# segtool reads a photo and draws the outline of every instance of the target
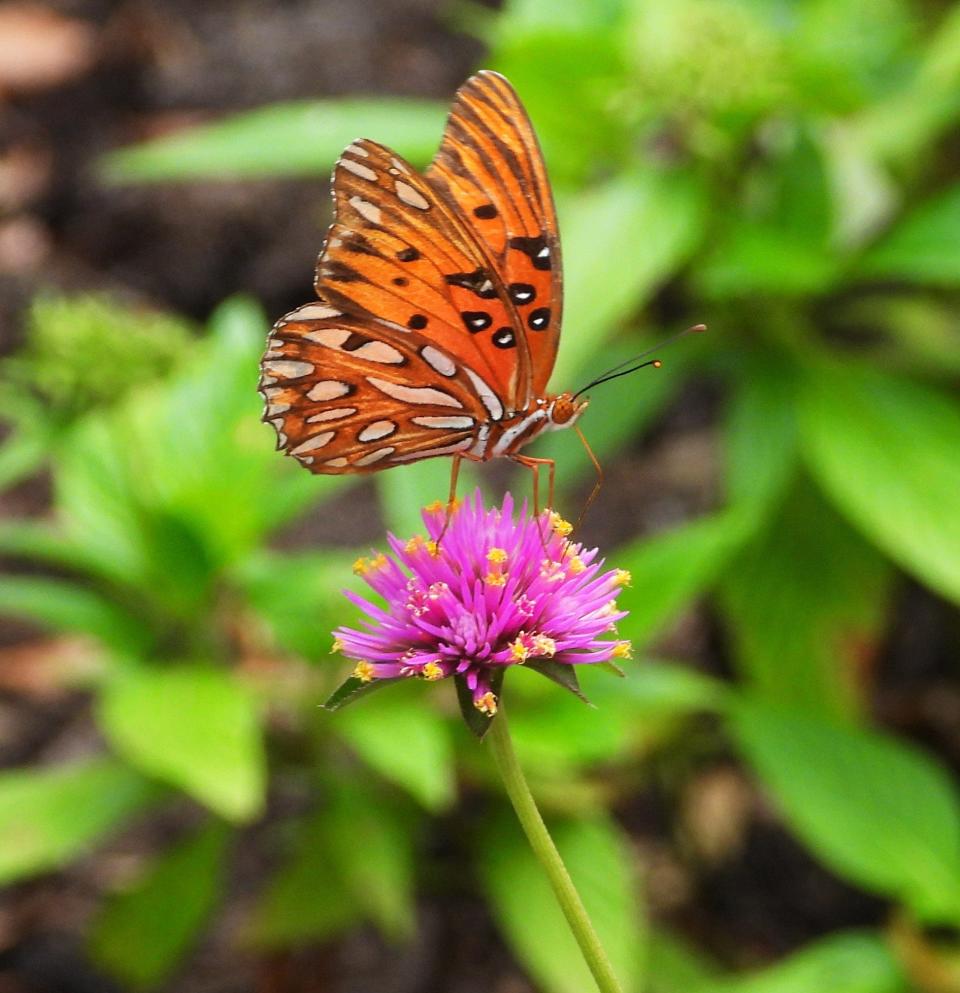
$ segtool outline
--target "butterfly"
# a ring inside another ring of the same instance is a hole
[[[334,167],[332,185],[335,215],[316,268],[316,299],[279,319],[269,334],[259,387],[266,404],[264,419],[277,430],[278,447],[316,474],[366,473],[433,457],[452,456],[451,502],[460,461],[507,457],[533,470],[535,491],[540,465],[550,467],[552,497],[553,462],[521,455],[519,451],[544,431],[573,425],[588,403],[574,394],[546,392],[561,336],[562,270],[555,208],[537,136],[519,98],[505,77],[486,69],[469,79],[456,94],[436,157],[422,175],[389,148],[366,139],[350,143]]]

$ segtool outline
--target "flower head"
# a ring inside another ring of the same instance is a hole
[[[575,689],[572,666],[626,658],[624,641],[608,637],[615,623],[627,614],[615,605],[626,575],[618,570],[603,571],[596,549],[586,550],[570,542],[549,512],[534,519],[523,506],[515,520],[513,501],[508,493],[501,508],[484,509],[479,492],[453,512],[445,531],[447,509],[439,504],[422,511],[428,537],[405,541],[389,536],[390,553],[365,560],[357,573],[386,603],[382,607],[354,593],[345,594],[366,613],[362,630],[342,626],[335,632],[336,643],[345,656],[356,663],[354,678],[367,685],[377,680],[421,677],[430,681],[454,676],[467,718],[495,715],[503,674],[510,665],[525,665]]]

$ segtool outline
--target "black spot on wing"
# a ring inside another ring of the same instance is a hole
[[[511,283],[508,288],[508,292],[513,303],[519,305],[523,305],[531,303],[535,299],[536,293],[535,289],[531,284],[523,283]]]
[[[396,257],[403,262],[412,262],[418,260],[420,257],[420,252],[415,248],[411,246],[400,250],[396,253]]]
[[[492,219],[498,217],[498,211],[494,204],[490,203],[478,206],[473,209],[474,216],[480,219]]]
[[[444,277],[448,285],[457,286],[467,289],[483,299],[491,299],[496,297],[496,291],[489,274],[482,267],[470,272],[465,272],[449,274]]]
[[[527,321],[529,327],[535,331],[541,331],[546,329],[549,324],[551,312],[549,308],[543,307],[532,311],[529,315]]]
[[[494,346],[503,349],[512,348],[516,346],[515,336],[513,330],[509,327],[500,327],[493,335],[492,339]]]
[[[428,320],[426,316],[421,314],[414,314],[407,320],[407,328],[414,330],[421,330],[427,326]]]
[[[547,271],[552,268],[551,253],[550,248],[544,236],[540,235],[535,237],[524,237],[518,236],[511,238],[508,243],[510,247],[526,254],[530,259],[535,269]]]
[[[474,334],[484,330],[490,326],[492,322],[492,318],[487,312],[479,311],[463,311],[460,315],[467,329]]]

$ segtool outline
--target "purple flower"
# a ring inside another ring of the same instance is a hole
[[[567,539],[571,526],[549,511],[534,519],[523,505],[516,521],[509,493],[500,508],[484,509],[479,492],[452,513],[445,534],[446,507],[439,502],[422,511],[428,537],[417,536],[406,542],[389,535],[390,553],[357,560],[353,569],[386,603],[382,607],[354,593],[345,593],[366,615],[362,630],[338,627],[334,648],[357,662],[352,678],[336,693],[327,706],[339,706],[361,689],[371,688],[379,681],[418,677],[432,681],[454,676],[465,715],[476,731],[478,713],[488,718],[496,713],[500,684],[507,667],[524,664],[579,693],[573,666],[630,658],[630,642],[616,639],[614,625],[627,614],[615,602],[620,589],[630,581],[624,570],[603,570],[596,549],[586,550]]]

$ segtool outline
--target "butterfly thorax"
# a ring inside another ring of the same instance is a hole
[[[475,442],[470,451],[473,456],[486,460],[496,457],[515,454],[543,432],[570,426],[576,421],[588,404],[587,400],[579,400],[569,393],[534,399],[523,409],[506,412],[501,420],[488,422],[480,428]]]

